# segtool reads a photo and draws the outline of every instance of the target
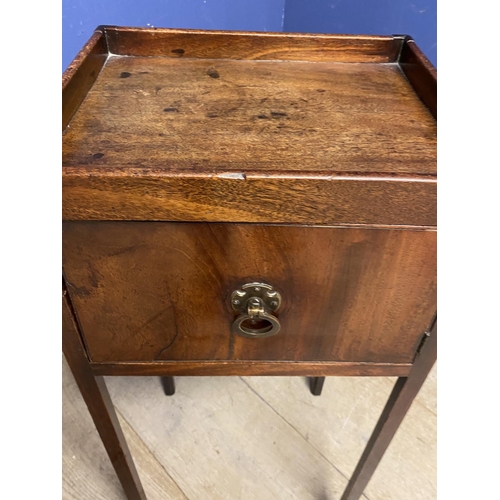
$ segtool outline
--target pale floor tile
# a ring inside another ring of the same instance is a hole
[[[65,360],[63,358],[63,420],[62,425],[63,457],[63,500],[123,500],[125,496],[106,452]],[[125,420],[118,414],[127,442],[131,450],[143,484],[148,494],[148,500],[186,500],[187,498],[172,480],[164,469]]]
[[[417,403],[413,404],[390,446],[372,480],[365,491],[370,500],[397,500],[404,498],[419,500],[428,500],[436,498],[436,427],[436,415]]]
[[[63,394],[62,447],[62,467],[63,471],[62,496],[64,500],[111,500],[123,498],[120,486],[98,435],[67,366],[63,362]]]
[[[260,500],[289,499],[310,500],[339,498],[348,481],[325,458],[258,396],[239,377],[192,377],[179,379],[176,395],[172,399],[164,396],[158,378],[137,378],[132,380],[121,377],[106,379],[116,406],[159,460],[169,471],[175,481],[189,498]]]
[[[244,377],[245,381],[272,407],[347,477],[351,476],[396,380],[383,377],[331,377],[326,379],[321,397],[315,397],[308,393],[303,379],[288,377]],[[426,407],[428,400],[432,402],[432,387],[427,387],[422,401],[418,396],[365,492],[369,500],[428,500],[436,498],[436,415]],[[435,385],[435,378],[430,377],[426,385]]]
[[[419,393],[416,399],[422,404],[428,408],[432,413],[437,414],[437,362],[433,368],[430,372],[426,381],[426,382]]]
[[[176,378],[177,392],[172,398],[164,396],[159,378],[107,377],[107,382],[149,500],[170,499],[210,500],[231,499],[253,500],[257,499],[338,500],[359,457],[392,387],[394,380],[387,378],[327,378],[322,397],[312,397],[303,377],[194,377]],[[368,500],[431,500],[435,499],[435,370],[417,398],[365,493]],[[63,499],[68,500],[116,500],[125,498],[69,370],[63,363]]]

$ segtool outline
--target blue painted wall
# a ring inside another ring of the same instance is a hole
[[[129,26],[149,26],[183,28],[330,33],[373,34],[410,34],[430,60],[436,66],[436,0],[151,0],[62,0],[63,20],[63,50],[62,65],[64,70],[91,35],[94,29],[101,24]]]
[[[160,27],[261,31],[282,31],[285,0],[87,0],[62,0],[63,22],[62,38],[63,54],[63,71],[89,38],[96,27],[102,24],[141,27],[153,26]]]
[[[284,31],[297,32],[351,34],[407,34],[412,36],[417,44],[434,65],[437,66],[436,0],[286,0],[285,13]]]

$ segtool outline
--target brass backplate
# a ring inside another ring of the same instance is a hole
[[[234,310],[241,313],[246,313],[248,306],[248,300],[252,298],[260,298],[267,310],[274,313],[281,305],[281,295],[269,284],[258,282],[252,282],[241,286],[241,287],[233,292],[231,296],[231,305]]]

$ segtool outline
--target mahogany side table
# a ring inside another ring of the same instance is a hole
[[[436,359],[436,72],[410,37],[287,34],[132,28],[100,26],[63,75],[63,350],[128,499],[146,499],[102,376],[151,375],[163,377],[166,394],[174,394],[174,375],[288,375],[312,377],[311,392],[320,395],[325,376],[395,376],[399,378],[341,500],[358,500]]]

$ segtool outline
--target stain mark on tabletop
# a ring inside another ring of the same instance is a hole
[[[131,73],[127,72],[123,72],[120,74],[120,78],[127,78],[131,76]]]
[[[93,154],[93,159],[100,159],[105,156],[104,155],[103,153],[102,153],[97,153]]]
[[[143,71],[139,72],[139,74],[149,74],[149,72],[147,71]]]
[[[168,107],[163,109],[164,112],[179,112],[178,108],[174,107]]]
[[[261,119],[269,119],[269,117],[263,114],[261,114],[256,116],[258,117],[256,118]]]
[[[217,118],[219,115],[216,113],[215,113],[210,112],[205,115],[209,118]]]
[[[174,49],[170,52],[180,55],[178,56],[182,56],[185,52],[185,50],[181,48],[176,48],[178,49]]]
[[[317,89],[317,92],[322,93],[323,93],[327,90],[323,89]]]
[[[271,111],[271,116],[274,118],[286,117],[288,116],[287,113],[283,112],[273,111]]]
[[[85,287],[84,286],[80,287],[75,287],[73,284],[73,293],[78,297],[83,298],[87,297],[91,295],[91,292]]]
[[[220,74],[219,73],[214,67],[210,67],[207,71],[208,76],[209,76],[212,78],[220,78]]]

